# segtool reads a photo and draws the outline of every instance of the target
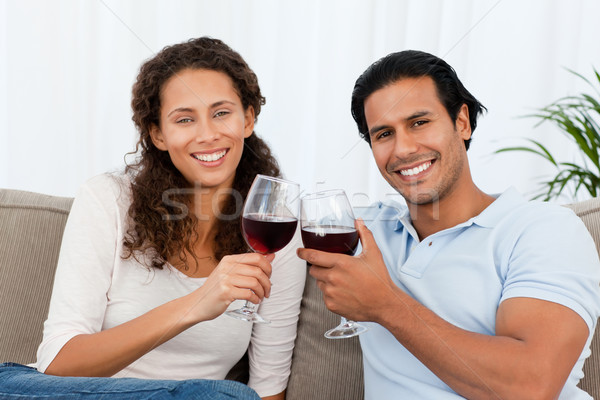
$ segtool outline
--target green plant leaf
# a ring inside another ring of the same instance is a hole
[[[567,68],[565,69],[587,83],[598,96],[586,93],[561,97],[548,105],[521,117],[536,119],[535,128],[540,127],[545,121],[557,127],[562,134],[580,150],[582,166],[574,162],[558,162],[555,158],[541,142],[531,139],[526,140],[531,144],[527,146],[513,146],[499,149],[495,153],[518,151],[532,153],[545,159],[557,168],[557,173],[552,179],[540,182],[542,191],[533,198],[542,198],[546,201],[560,196],[568,187],[573,189],[573,197],[580,191],[585,189],[592,197],[596,197],[600,191],[600,92],[598,88],[600,84],[600,74],[594,67],[593,69],[596,81],[592,82],[581,74]]]
[[[503,148],[495,151],[496,154],[506,152],[515,151],[519,151],[530,152],[536,154],[552,163],[553,165],[558,166],[558,165],[554,158],[546,148],[540,143],[532,139],[526,139],[531,142],[541,149],[541,151],[528,147],[524,146],[512,147]]]

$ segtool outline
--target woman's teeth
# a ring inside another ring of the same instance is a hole
[[[412,176],[417,174],[423,171],[428,169],[432,164],[432,162],[428,161],[415,168],[404,170],[400,170],[400,174],[404,176]]]
[[[226,154],[226,150],[222,150],[214,153],[208,154],[192,154],[193,157],[201,161],[208,162],[215,161],[221,158]]]

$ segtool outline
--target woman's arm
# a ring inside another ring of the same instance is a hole
[[[249,300],[257,303],[270,292],[270,284],[269,280],[271,255],[267,257],[257,254],[243,254],[225,257],[209,277],[204,285],[190,294],[164,304],[132,320],[110,329],[90,334],[81,334],[74,337],[66,343],[48,367],[46,373],[56,375],[81,376],[111,376],[156,347],[190,327],[202,321],[210,320],[223,313],[230,304],[237,299]]]
[[[202,287],[185,296],[172,300],[122,324],[106,330],[102,330],[109,298],[109,291],[121,274],[115,268],[121,257],[119,243],[123,237],[125,229],[123,223],[129,202],[125,185],[107,174],[92,179],[82,186],[74,202],[64,234],[55,280],[49,315],[44,327],[44,339],[38,350],[38,369],[49,374],[89,376],[110,376],[161,344],[198,322],[208,320],[220,315],[234,299],[246,299],[255,302],[270,292],[269,276],[271,271],[270,259],[254,253],[224,257]]]
[[[285,389],[284,391],[276,395],[270,396],[262,397],[262,400],[285,400]]]
[[[71,376],[111,376],[136,360],[151,350],[199,322],[213,319],[222,314],[233,301],[240,299],[258,302],[265,296],[269,296],[271,264],[274,255],[264,256],[252,253],[224,257],[202,287],[187,295],[171,301],[127,322],[110,329],[90,334],[81,334],[74,337],[66,343],[45,371],[47,374]]]

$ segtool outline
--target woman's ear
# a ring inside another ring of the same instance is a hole
[[[153,143],[159,150],[166,151],[167,147],[165,143],[164,138],[161,131],[158,126],[157,126],[153,124],[150,129],[150,135]]]
[[[248,106],[248,107],[245,112],[244,121],[244,138],[248,138],[253,132],[254,128],[255,116],[254,109],[252,106]]]

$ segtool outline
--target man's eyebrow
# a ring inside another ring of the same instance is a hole
[[[426,110],[421,110],[423,111],[418,111],[408,116],[403,119],[405,121],[409,121],[423,117],[431,114],[431,112]],[[385,129],[389,129],[392,127],[388,125],[378,125],[371,128],[368,132],[370,136],[372,136],[377,132]]]
[[[404,119],[407,121],[408,121],[420,118],[431,114],[431,112],[426,110],[422,110],[424,111],[418,111]]]
[[[380,131],[383,130],[391,128],[389,125],[379,125],[375,126],[369,130],[369,136],[373,136],[375,133]]]

